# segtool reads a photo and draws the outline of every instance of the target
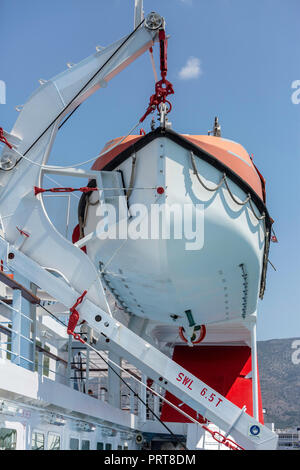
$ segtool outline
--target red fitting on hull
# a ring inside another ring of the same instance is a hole
[[[75,340],[79,340],[82,344],[86,342],[81,338],[79,334],[75,333],[74,332],[75,328],[77,325],[79,318],[79,314],[77,310],[76,309],[78,305],[82,303],[83,299],[87,292],[87,290],[85,290],[82,295],[78,298],[76,302],[70,309],[71,315],[70,315],[68,324],[67,331],[68,334],[73,336]]]

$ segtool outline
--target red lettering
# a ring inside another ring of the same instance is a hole
[[[177,378],[175,379],[180,382],[182,379],[184,375],[183,373],[179,373]]]
[[[187,385],[191,380],[188,376],[185,376],[182,383],[183,385]]]
[[[188,386],[188,389],[192,390],[191,386],[193,382],[193,379]]]
[[[216,403],[216,408],[223,400],[219,398],[218,400],[219,400],[217,404]]]

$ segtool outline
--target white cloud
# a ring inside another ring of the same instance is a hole
[[[184,80],[193,79],[199,77],[202,73],[201,67],[200,64],[200,59],[190,56],[192,57],[189,57],[186,63],[181,69],[179,72],[179,78]]]

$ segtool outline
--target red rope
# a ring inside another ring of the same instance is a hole
[[[0,142],[4,143],[6,145],[11,149],[13,149],[13,148],[12,144],[9,143],[4,135],[4,131],[2,127],[0,127]]]

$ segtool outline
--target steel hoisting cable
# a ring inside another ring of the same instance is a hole
[[[38,304],[36,304],[40,307],[45,310],[48,314],[62,325],[65,327],[67,327],[67,325],[56,316],[53,313],[40,303]]]
[[[155,64],[153,53],[153,49],[151,46],[149,49],[151,63],[153,71],[155,83],[158,81],[158,77],[156,69]]]
[[[58,130],[60,130],[63,126],[71,117],[76,111],[79,108],[80,104],[66,117],[66,119],[59,125]]]
[[[20,157],[18,161],[19,161],[23,158],[30,163],[43,169],[66,169],[79,167],[86,164],[93,162],[107,153],[111,151],[122,143],[140,124],[139,120],[122,139],[116,142],[116,144],[92,158],[82,162],[75,164],[64,166],[60,166],[52,165],[50,166],[41,164],[34,161],[28,158],[21,154],[16,150],[14,148],[14,152],[18,154]],[[0,170],[7,171],[11,171],[14,167],[12,167],[12,168],[8,170],[6,169],[0,168]],[[15,167],[16,166],[18,162],[16,162]]]
[[[109,361],[104,358],[96,349],[92,347],[87,343],[84,344],[86,344],[91,347],[91,348],[106,364],[110,370],[116,374],[119,378],[125,385],[137,398],[152,414],[165,428],[175,439],[177,443],[184,447],[184,450],[188,450],[186,446],[182,443],[172,431],[161,419],[138,394],[134,390],[123,378],[109,363]],[[132,373],[130,375],[133,377]]]
[[[63,109],[51,122],[47,127],[37,138],[16,162],[14,166],[10,169],[16,168],[15,167],[19,162],[35,145],[45,134],[70,106],[78,97],[92,81],[103,69],[112,59],[126,43],[140,27],[144,23],[145,19],[143,19],[139,25],[131,32],[121,44],[106,61],[93,75],[86,83],[77,93]],[[71,114],[79,107],[77,106]]]

